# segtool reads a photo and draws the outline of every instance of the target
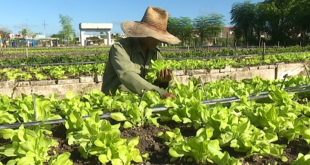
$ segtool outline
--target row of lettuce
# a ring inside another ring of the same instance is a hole
[[[248,156],[254,155],[269,156],[273,157],[280,163],[299,164],[310,164],[310,153],[300,152],[295,160],[288,159],[285,154],[285,149],[288,143],[300,138],[310,145],[310,104],[307,100],[309,96],[301,100],[296,97],[296,95],[287,93],[283,88],[310,85],[310,79],[306,77],[293,77],[285,81],[273,81],[256,78],[239,82],[227,79],[202,85],[199,81],[191,81],[187,84],[175,83],[169,90],[176,95],[176,99],[161,99],[158,93],[151,91],[146,92],[143,97],[130,93],[120,92],[113,96],[107,96],[100,92],[93,92],[81,96],[69,94],[63,100],[54,96],[46,97],[31,95],[13,99],[6,96],[0,96],[0,123],[5,124],[19,122],[44,121],[54,119],[66,119],[65,125],[66,129],[66,140],[69,145],[78,146],[80,154],[86,159],[96,156],[102,164],[109,163],[115,165],[137,163],[147,161],[149,153],[141,153],[137,147],[139,143],[139,136],[128,139],[122,137],[120,129],[128,129],[149,124],[161,127],[162,121],[174,122],[194,128],[197,133],[193,136],[184,136],[179,128],[161,132],[158,136],[164,140],[169,149],[169,155],[174,159],[192,160],[189,164],[196,162],[202,164],[208,163],[223,164],[242,164],[244,160],[234,157],[230,152],[242,153]],[[12,164],[73,164],[69,152],[58,153],[55,149],[59,144],[52,134],[52,125],[26,128],[22,126],[15,130],[11,129],[0,129],[1,138],[9,141],[0,147],[0,159],[3,163]],[[212,105],[205,105],[201,101],[232,96],[242,98],[240,102],[236,102],[229,105],[216,104]],[[249,95],[257,93],[263,91],[269,91],[269,99],[257,102],[247,99]],[[169,107],[168,111],[153,113],[151,107],[164,106]],[[111,117],[114,121],[112,125],[108,120],[100,119],[100,115],[111,112]],[[87,114],[90,118],[84,119]],[[226,148],[230,148],[229,153]]]
[[[34,67],[12,68],[6,68],[0,69],[0,81],[14,80],[18,81],[37,80],[56,80],[74,78],[78,78],[82,76],[89,76],[102,75],[104,71],[105,67],[105,64],[101,63],[103,64],[92,64],[74,65],[70,65],[48,66]]]
[[[37,47],[32,47],[28,48],[4,48],[0,50],[0,56],[4,57],[21,58],[27,54],[30,56],[44,56],[59,55],[63,56],[64,55],[70,55],[89,54],[105,54],[109,51],[109,47],[49,47],[45,48],[41,47],[35,48]]]
[[[102,63],[106,61],[107,59],[107,55],[105,54],[92,55],[90,54],[80,54],[75,56],[69,55],[65,55],[57,56],[53,55],[45,57],[46,56],[39,56],[35,57],[31,56],[26,58],[12,59],[1,59],[0,62],[0,68],[17,68],[23,66],[32,66],[49,65],[53,65],[62,63],[64,65],[80,63]]]
[[[20,65],[21,64],[31,65],[46,64],[60,63],[83,62],[103,62],[107,60],[108,56],[109,47],[69,47],[67,48],[32,48],[26,49],[22,48],[4,49],[0,49],[0,67]],[[170,59],[197,58],[215,58],[220,57],[239,58],[245,55],[262,55],[263,49],[261,48],[240,48],[236,49],[228,48],[217,48],[205,49],[207,48],[184,50],[180,48],[173,49],[175,48],[162,48],[162,55],[166,58]],[[293,53],[310,52],[310,46],[308,47],[295,47],[267,48],[265,51],[266,54]]]
[[[268,54],[289,53],[306,52],[310,51],[310,46],[302,47],[298,46],[294,46],[292,47],[271,47],[265,48],[261,47],[249,48],[231,48],[233,47],[227,48],[217,47],[193,48],[189,49],[185,48],[181,49],[162,48],[163,55],[166,57],[175,58],[181,58],[202,57],[207,57],[228,56],[237,56],[235,57],[246,55],[260,55],[264,53]]]
[[[310,60],[310,52],[305,52],[303,53],[290,53],[284,54],[266,55],[263,60],[258,56],[254,56],[250,58],[239,58],[235,59],[227,58],[212,59],[206,60],[195,60],[191,59],[177,60],[161,60],[153,62],[152,66],[150,70],[151,71],[150,78],[154,78],[161,69],[168,68],[175,70],[208,69],[206,70],[217,69],[222,69],[228,66],[236,68],[239,68],[247,66],[264,65],[274,64],[279,63],[283,63],[306,62]],[[95,63],[93,64],[67,65],[47,66],[25,66],[17,68],[4,68],[0,69],[0,81],[13,80],[21,81],[30,80],[42,80],[57,79],[76,78],[80,76],[89,76],[100,75],[104,73],[105,63]]]
[[[265,53],[272,54],[276,53],[295,52],[299,52],[310,51],[310,46],[306,46],[302,47],[298,46],[293,46],[289,47],[266,47],[268,48],[258,47],[247,48],[239,47],[190,47],[192,48],[186,47],[160,47],[160,48],[165,56],[176,57],[182,56],[186,57],[191,56],[223,56],[238,55],[261,54],[265,49]],[[67,55],[88,54],[86,53],[95,54],[105,54],[109,51],[110,47],[45,47],[47,48],[41,47],[32,47],[28,48],[10,48],[0,49],[0,56],[10,56],[18,58],[18,56],[22,57],[27,53],[31,56],[36,56],[57,55]]]

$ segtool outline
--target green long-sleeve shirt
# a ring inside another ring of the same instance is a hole
[[[138,94],[142,94],[143,90],[153,90],[158,91],[161,95],[165,93],[165,90],[148,82],[145,78],[152,60],[156,60],[162,58],[158,49],[153,49],[149,50],[148,54],[145,56],[138,41],[136,38],[126,38],[114,44],[111,48],[109,53],[109,57],[103,77],[102,91],[107,94],[114,94],[117,89],[125,91],[130,91]]]

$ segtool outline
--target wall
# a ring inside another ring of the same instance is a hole
[[[31,81],[20,81],[22,82],[6,81],[0,82],[0,93],[3,95],[7,95],[14,98],[15,97],[20,96],[24,94],[28,95],[34,93],[36,94],[48,96],[55,93],[60,96],[64,96],[67,92],[71,91],[78,94],[86,93],[91,91],[92,90],[96,89],[100,90],[101,89],[102,79],[100,75],[99,78],[100,81],[94,81],[94,77],[81,77],[78,79],[59,80],[57,81],[53,80]]]
[[[306,75],[306,66],[308,69],[310,65],[309,61],[308,63],[294,63],[288,64],[282,63],[274,65],[267,65],[253,66],[241,68],[235,68],[227,67],[223,69],[213,69],[209,71],[204,69],[194,70],[183,70],[175,71],[175,75],[177,75],[176,79],[180,82],[185,83],[187,83],[190,77],[194,77],[198,78],[198,77],[204,82],[210,82],[218,80],[225,77],[228,77],[235,80],[250,79],[257,76],[262,78],[265,79],[271,80],[276,79],[283,79],[284,75],[293,76],[301,74]]]

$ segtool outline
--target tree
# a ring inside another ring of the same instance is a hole
[[[193,27],[192,20],[188,17],[181,17],[178,22],[178,26],[180,27],[180,33],[179,31],[180,38],[184,44],[185,43],[186,43],[187,40],[188,44],[190,44],[193,32]]]
[[[204,16],[200,16],[194,19],[194,26],[195,30],[198,35],[199,36],[201,45],[203,45],[204,40],[207,38],[215,39],[213,40],[216,41],[216,38],[221,31],[221,30],[223,27],[223,17],[222,15],[214,14],[210,14],[212,15]]]
[[[181,40],[183,44],[187,42],[189,45],[191,42],[193,31],[193,25],[192,20],[188,17],[182,17],[178,18],[170,17],[168,21],[168,26],[167,28],[170,33],[176,36],[181,39]]]
[[[207,33],[207,37],[210,37],[208,38],[213,39],[213,43],[216,44],[217,44],[216,42],[216,38],[218,37],[222,30],[224,25],[223,20],[223,15],[215,14],[211,14],[207,16],[208,24]]]
[[[59,34],[52,34],[51,37],[54,38],[58,38],[59,39],[63,37],[62,35],[58,33]]]
[[[19,32],[23,37],[24,38],[30,37],[28,36],[34,37],[37,35],[28,28],[24,28]]]
[[[300,43],[302,40],[305,44],[305,42],[309,42],[310,24],[309,22],[310,18],[310,1],[308,0],[300,0],[295,2],[294,5],[291,9],[289,16],[289,20],[291,20],[293,25],[295,26],[294,30],[295,30],[293,35],[297,37],[297,41],[298,39]]]
[[[291,10],[294,5],[296,1],[297,0],[266,0],[263,2],[258,4],[258,9],[260,12],[259,16],[260,20],[264,20],[265,24],[264,28],[266,32],[271,38],[270,42],[275,43],[279,42],[285,45],[286,45],[290,44],[291,36],[292,38],[292,33],[294,30],[295,26],[292,22],[289,17]]]
[[[9,35],[12,31],[6,28],[2,27],[0,27],[0,39],[5,39],[9,38]]]
[[[203,16],[200,16],[194,19],[194,26],[197,33],[200,39],[200,45],[203,45],[203,43],[205,39],[207,34],[205,33],[207,33],[208,21],[207,17]]]
[[[237,3],[233,4],[231,11],[230,10],[231,16],[231,23],[234,24],[235,30],[236,37],[237,39],[241,39],[242,36],[245,40],[246,45],[248,45],[250,40],[251,41],[253,42],[253,41],[255,33],[255,29],[257,21],[257,18],[256,5],[249,2],[245,2],[241,3]],[[258,31],[257,30],[256,34],[260,35],[260,32]]]
[[[70,44],[69,43],[74,41],[75,36],[75,32],[73,28],[72,22],[72,18],[71,18],[68,16],[61,15],[59,16],[60,20],[61,21],[59,21],[62,27],[62,29],[59,33],[59,34],[61,37],[62,41],[66,43],[66,44]]]
[[[172,34],[178,37],[179,38],[181,38],[181,35],[182,27],[180,27],[180,19],[178,18],[172,17],[171,16],[168,20],[167,30]],[[182,38],[181,41],[182,42],[183,42]]]
[[[176,36],[181,39],[181,41],[183,44],[187,42],[189,45],[191,42],[191,40],[193,32],[193,25],[192,20],[188,17],[182,17],[178,18],[171,17],[168,21],[168,26],[167,28],[170,33]]]
[[[169,17],[168,21],[167,30],[172,34],[176,36],[178,36],[179,29],[178,25],[179,19],[174,17]]]
[[[266,41],[270,44],[292,45],[297,43],[300,44],[303,42],[304,44],[310,41],[310,24],[308,20],[310,20],[310,0],[265,0],[265,1],[255,4],[248,2],[234,4],[231,10],[231,23],[233,23],[235,27],[235,36],[238,38],[245,39],[246,43],[251,43],[255,40],[260,39],[260,34],[266,34]]]

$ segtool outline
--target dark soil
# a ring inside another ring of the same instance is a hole
[[[3,146],[10,143],[10,140],[0,138],[0,146]],[[0,162],[4,164],[8,162],[7,161],[11,160],[7,157],[0,155]]]
[[[175,161],[171,164],[170,157],[168,151],[168,147],[164,144],[164,140],[157,136],[159,132],[164,132],[171,129],[177,127],[181,129],[182,135],[184,132],[184,136],[188,135],[193,136],[197,132],[193,128],[182,125],[182,126],[172,123],[169,123],[170,128],[166,125],[161,126],[157,127],[153,125],[146,125],[141,127],[137,127],[130,129],[126,129],[122,130],[122,137],[127,138],[133,138],[139,136],[139,143],[137,147],[142,154],[147,153],[149,154],[149,159],[145,162],[141,164],[156,165],[170,165],[179,164],[177,165],[185,164],[189,164],[196,165],[193,162],[189,163],[187,158],[180,159]],[[55,126],[52,131],[53,131],[53,137],[58,140],[59,144],[58,147],[52,148],[49,154],[52,156],[60,154],[66,152],[70,152],[71,154],[70,160],[71,159],[75,165],[97,165],[101,164],[97,158],[98,157],[91,157],[87,159],[83,158],[79,152],[78,146],[71,146],[67,144],[66,135],[66,128],[61,124]]]
[[[159,127],[157,127],[153,125],[148,125],[131,129],[125,130],[122,131],[122,136],[125,138],[130,138],[134,137],[139,136],[140,139],[138,147],[141,153],[149,153],[149,159],[145,162],[140,165],[151,165],[179,165],[188,164],[193,165],[197,164],[193,162],[191,158],[185,158],[176,160],[172,162],[171,163],[170,157],[168,152],[169,148],[164,144],[164,140],[158,137],[158,133],[160,132],[164,132],[170,130],[176,126],[174,123],[170,123],[169,127],[166,125],[162,125]],[[197,131],[193,131],[193,128],[184,126],[184,125],[180,126],[180,124],[178,127],[181,131],[184,136],[185,136],[189,135],[191,136]]]
[[[135,128],[128,130],[123,130],[123,137],[128,138],[138,136],[140,137],[140,143],[138,147],[142,153],[150,153],[150,159],[143,164],[173,164],[177,165],[182,164],[190,164],[192,165],[197,163],[192,162],[188,162],[187,159],[190,160],[190,158],[185,158],[171,162],[167,146],[164,145],[164,141],[157,137],[158,132],[162,132],[176,128],[180,128],[182,135],[186,137],[190,137],[195,136],[196,130],[195,128],[181,124],[170,122],[169,123],[161,124],[162,126],[158,128],[154,126],[146,126]],[[310,150],[310,146],[305,140],[299,139],[292,141],[288,143],[287,141],[282,139],[279,143],[288,145],[283,154],[288,158],[288,162],[284,162],[279,158],[271,156],[261,155],[254,155],[247,157],[247,153],[238,152],[229,147],[223,147],[223,151],[227,151],[230,155],[239,159],[242,160],[243,164],[257,165],[272,164],[279,164],[288,165],[297,158],[298,153],[307,154]]]
[[[0,146],[2,146],[10,142],[10,140],[0,138]]]
[[[308,154],[310,150],[310,146],[305,140],[301,139],[297,139],[292,141],[288,143],[286,140],[282,139],[278,142],[281,144],[286,144],[287,146],[285,150],[284,149],[284,154],[287,158],[288,160],[287,162],[283,162],[280,158],[277,158],[270,156],[254,155],[243,159],[243,164],[259,165],[266,164],[274,164],[287,165],[291,164],[291,162],[297,158],[298,154],[299,153]]]
[[[278,158],[277,158],[270,156],[254,155],[249,157],[248,157],[244,159],[243,160],[243,164],[258,165],[277,164],[283,164],[281,160]]]
[[[150,125],[145,126],[133,128],[134,129],[123,130],[121,135],[125,138],[132,138],[138,136],[139,136],[139,143],[138,147],[141,153],[149,153],[149,158],[148,163],[155,164],[165,164],[169,163],[170,159],[168,151],[168,147],[165,145],[163,140],[156,136],[159,132],[163,132],[168,130],[168,128],[162,127],[158,127]]]
[[[289,161],[287,162],[290,162],[296,159],[298,155],[298,153],[308,154],[310,151],[310,146],[305,140],[301,139],[297,139],[292,141],[288,144],[286,150],[285,148],[285,153],[288,158]]]

